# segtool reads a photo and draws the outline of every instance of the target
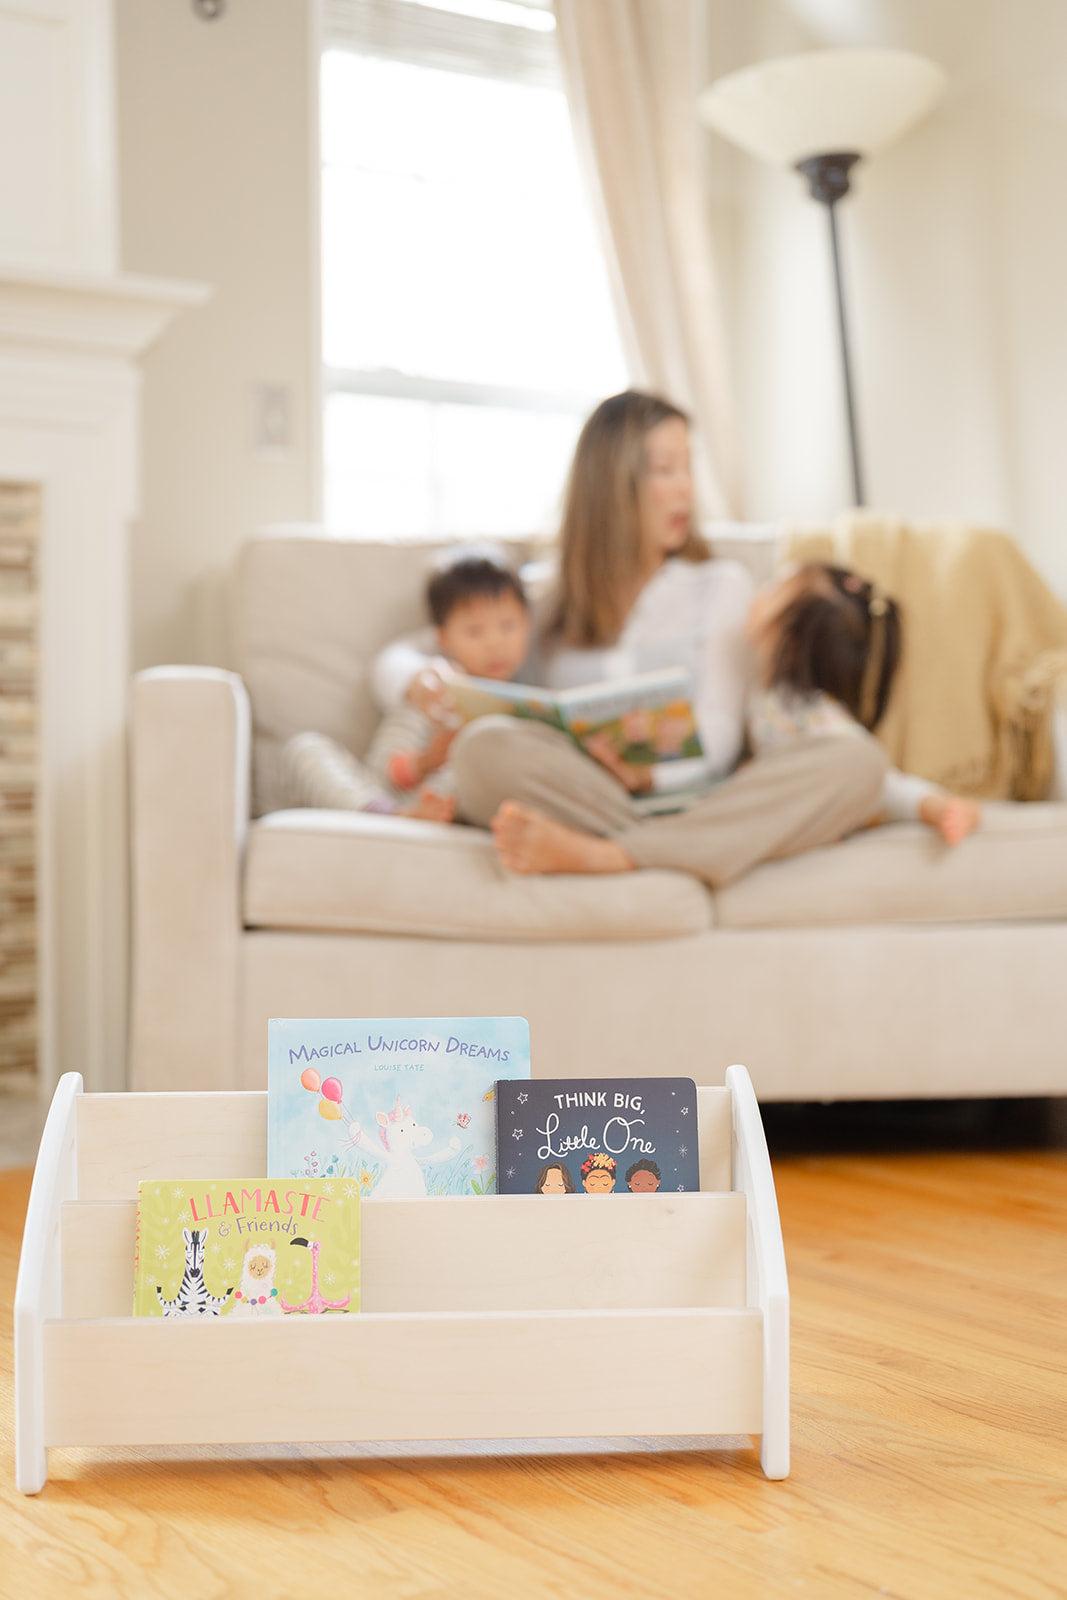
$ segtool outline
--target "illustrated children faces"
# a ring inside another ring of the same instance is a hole
[[[616,1192],[617,1163],[613,1157],[603,1152],[596,1152],[581,1164],[582,1187],[588,1195],[609,1194]],[[573,1177],[563,1162],[549,1162],[540,1169],[534,1187],[536,1193],[550,1195],[572,1194],[577,1192]],[[661,1170],[654,1161],[644,1158],[632,1164],[626,1171],[625,1182],[631,1193],[650,1193],[658,1190],[661,1182]]]

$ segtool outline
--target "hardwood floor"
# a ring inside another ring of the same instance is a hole
[[[35,1500],[17,1495],[13,1482],[11,1305],[29,1173],[0,1173],[0,1284],[3,1300],[0,1596],[32,1600],[77,1594],[92,1597],[298,1597],[331,1589],[390,1599],[512,1600],[804,1595],[830,1600],[880,1594],[906,1600],[1060,1600],[1067,1589],[1067,1156],[1063,1148],[811,1154],[771,1127],[793,1302],[793,1469],[784,1483],[766,1482],[747,1440],[725,1450],[448,1458],[338,1459],[333,1450],[279,1451],[266,1461],[241,1452],[52,1451],[48,1486]]]

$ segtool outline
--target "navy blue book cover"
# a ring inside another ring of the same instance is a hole
[[[497,1160],[499,1194],[617,1194],[699,1190],[697,1099],[694,1081],[686,1078],[611,1079],[497,1080]]]

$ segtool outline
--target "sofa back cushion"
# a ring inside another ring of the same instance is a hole
[[[453,541],[376,541],[289,531],[262,533],[243,545],[234,572],[232,605],[235,663],[250,693],[253,719],[253,813],[258,815],[286,804],[278,773],[279,752],[290,736],[309,729],[325,733],[359,756],[365,751],[380,714],[370,692],[370,668],[377,653],[393,639],[426,624],[423,596],[427,569],[435,554]],[[768,526],[724,524],[708,528],[718,554],[744,560],[760,580],[771,571],[776,531]],[[545,554],[545,541],[529,540],[512,544],[518,562]]]

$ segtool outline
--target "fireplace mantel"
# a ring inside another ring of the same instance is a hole
[[[65,274],[49,271],[6,270],[0,263],[0,345],[13,344],[66,351],[137,357],[159,336],[177,312],[199,306],[210,296],[210,289],[202,284],[150,278],[135,275]]]
[[[129,662],[128,548],[130,524],[138,510],[140,357],[178,312],[200,306],[211,292],[206,286],[116,274],[67,273],[0,266],[0,480],[38,485],[41,492],[38,843],[40,1086],[46,1097],[62,1071],[82,1071],[87,1089],[106,1090],[124,1087],[128,950],[125,736]]]

